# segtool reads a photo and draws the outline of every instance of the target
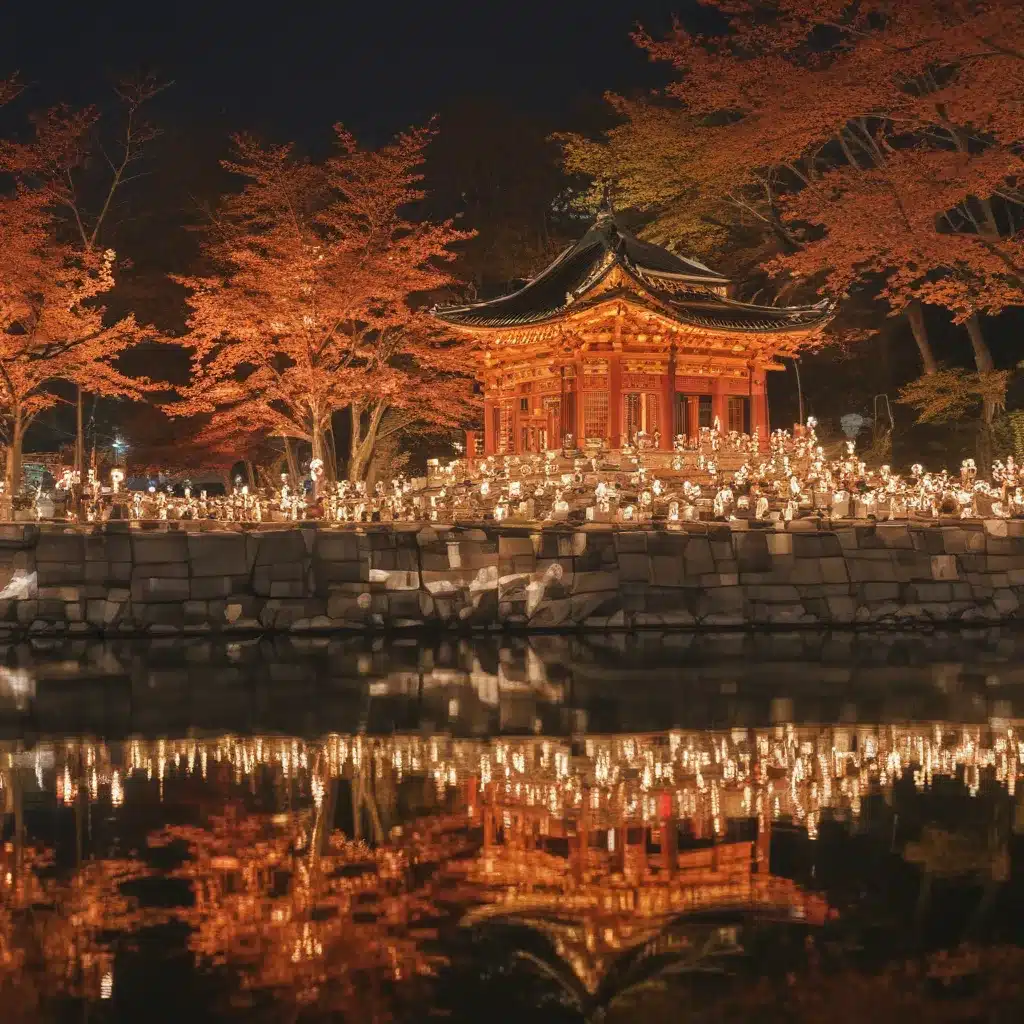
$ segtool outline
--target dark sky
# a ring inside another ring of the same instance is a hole
[[[670,28],[672,13],[694,8],[694,0],[645,0],[606,4],[576,0],[524,0],[516,5],[493,0],[442,0],[419,2],[287,0],[283,2],[210,0],[206,3],[108,0],[84,3],[7,0],[0,15],[0,72],[20,69],[43,104],[60,99],[81,103],[94,97],[109,79],[127,71],[151,69],[176,83],[173,95],[164,99],[177,113],[314,144],[334,121],[342,121],[369,141],[425,119],[464,95],[493,95],[512,105],[556,115],[608,89],[624,91],[658,82],[658,72],[632,44],[628,33],[639,23],[659,34]]]

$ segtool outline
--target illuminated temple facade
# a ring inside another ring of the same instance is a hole
[[[758,434],[764,445],[770,432],[765,373],[783,368],[776,357],[791,354],[818,334],[831,317],[831,306],[767,307],[735,301],[731,281],[701,263],[640,240],[625,230],[613,213],[602,213],[584,236],[521,289],[495,300],[435,310],[440,321],[480,342],[482,356],[483,454],[523,454],[563,448],[570,434],[576,443],[618,449],[629,443],[671,451],[676,435],[695,440],[701,427],[712,427],[717,420],[722,429]]]

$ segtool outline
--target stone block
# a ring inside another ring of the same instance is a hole
[[[652,561],[646,553],[637,553],[625,551],[620,551],[618,559],[619,574],[622,581],[647,583],[651,580],[652,568]]]
[[[830,596],[825,598],[829,619],[834,622],[849,623],[853,622],[856,614],[856,603],[852,597],[846,596]]]
[[[136,577],[131,583],[131,598],[133,602],[183,602],[189,599],[190,593],[189,580],[180,578],[152,577]]]
[[[974,530],[966,532],[965,537],[965,548],[967,552],[976,553],[986,551],[986,535],[984,531]]]
[[[281,580],[271,582],[269,588],[269,595],[272,598],[289,599],[300,599],[306,596],[306,589],[304,581],[294,580]]]
[[[237,580],[243,580],[247,583],[247,577],[215,576],[201,576],[190,579],[190,599],[206,601],[218,598],[225,598],[241,590]]]
[[[751,620],[759,624],[794,624],[809,621],[810,617],[802,604],[763,604],[755,602],[751,608]]]
[[[655,554],[650,556],[649,560],[650,564],[649,573],[650,579],[655,585],[676,587],[684,585],[686,574],[686,566],[682,552],[678,554]],[[642,559],[646,557],[641,555],[624,555],[620,556],[620,568],[622,559]],[[627,578],[643,578],[631,576]]]
[[[132,575],[132,563],[130,562],[111,562],[109,579],[114,582],[123,583],[127,584],[131,581]]]
[[[734,556],[733,547],[730,536],[729,540],[710,540],[712,555],[717,567],[723,561],[734,561]]]
[[[848,582],[849,578],[849,574],[846,562],[843,558],[822,558],[818,564],[820,568],[823,582],[828,583],[841,583]]]
[[[86,561],[84,569],[84,579],[86,583],[102,583],[108,579],[110,575],[110,563],[105,561]]]
[[[890,561],[850,561],[847,565],[851,582],[898,582],[894,564]]]
[[[85,562],[85,539],[82,534],[70,532],[66,533],[44,530],[39,535],[35,550],[36,562],[63,563]]]
[[[184,626],[184,602],[176,603],[145,603],[132,605],[132,616],[138,624],[147,628],[162,627],[171,630],[180,631]]]
[[[256,538],[255,565],[297,563],[304,563],[307,555],[306,545],[300,531],[294,529],[277,531],[266,531],[251,535]]]
[[[131,534],[132,559],[136,565],[150,563],[179,563],[187,566],[189,555],[188,534],[183,531],[177,530],[168,532],[146,531],[138,531]]]
[[[622,530],[614,532],[614,543],[617,553],[647,553],[647,534],[639,530]]]
[[[223,533],[188,533],[187,538],[191,576],[198,577],[243,576],[248,575],[248,567],[245,534]]]
[[[822,559],[814,558],[798,558],[789,573],[789,581],[795,585],[806,585],[824,582],[822,567]]]
[[[685,549],[684,556],[686,577],[694,577],[715,572],[716,568],[711,549],[710,543],[705,537],[692,536]]]
[[[949,602],[953,596],[951,583],[945,582],[917,582],[907,586],[907,596],[910,601],[919,603],[926,602]]]
[[[968,539],[971,534],[966,530],[960,527],[942,527],[941,531],[943,539],[943,553],[950,554],[964,554],[968,549]]]
[[[569,597],[552,600],[542,600],[529,617],[530,627],[541,628],[553,628],[567,624],[572,621],[572,601]]]
[[[838,538],[834,533],[817,532],[819,533],[796,533],[792,535],[793,553],[798,559],[805,558],[817,558],[841,556],[843,551]]]
[[[63,562],[41,561],[37,559],[35,569],[39,586],[58,586],[85,582],[85,561],[71,562]]]
[[[75,586],[40,586],[37,592],[37,596],[40,600],[51,599],[64,602],[77,601],[81,599],[82,595],[82,588]]]
[[[768,549],[772,556],[792,555],[794,553],[793,540],[793,535],[783,531],[771,531],[764,534],[766,544]]]
[[[936,580],[956,580],[959,576],[959,569],[956,556],[949,554],[933,555],[931,559],[932,578]]]
[[[613,571],[596,571],[582,572],[578,571],[573,574],[571,590],[572,594],[588,594],[598,592],[608,592],[613,593],[618,590],[620,583],[619,573],[617,569]]]
[[[34,599],[26,599],[15,602],[16,615],[18,622],[22,624],[29,624],[36,618],[39,604],[38,600]]]
[[[187,579],[189,575],[189,565],[184,561],[173,563],[151,563],[134,566],[131,573],[131,580],[143,578],[153,578],[157,577],[171,579]]]
[[[770,571],[772,567],[772,554],[769,548],[765,533],[761,530],[734,534],[734,546],[738,568],[741,573]]]
[[[506,557],[510,558],[516,555],[527,555],[532,558],[535,553],[533,541],[530,536],[509,536],[501,535],[498,540],[498,551],[499,557]]]
[[[746,588],[747,597],[751,600],[763,603],[785,603],[796,604],[800,603],[800,594],[795,586],[783,585],[766,585],[762,586],[754,586]]]
[[[389,591],[394,591],[417,590],[420,588],[420,575],[418,571],[399,570],[395,570],[388,573],[384,583],[385,589]]]
[[[908,523],[879,523],[876,529],[876,536],[886,548],[913,550],[913,542],[910,535]]]
[[[675,532],[671,533],[659,530],[647,534],[647,542],[646,547],[648,555],[677,558],[682,561],[689,538],[685,532]]]
[[[722,587],[700,592],[698,599],[698,618],[703,618],[707,615],[723,612],[741,614],[744,607],[744,596],[742,590],[737,587]]]
[[[894,582],[886,582],[874,580],[862,583],[859,589],[861,600],[865,602],[894,601],[900,596],[900,586]]]

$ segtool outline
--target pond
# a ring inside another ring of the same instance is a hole
[[[882,1005],[915,1013],[933,1002],[951,1019],[967,1019],[991,1003],[1009,1014],[1021,999],[1021,801],[1024,635],[990,630],[967,633],[622,634],[441,640],[434,637],[35,644],[7,648],[0,663],[0,1003],[3,1021],[338,1020],[676,1020],[683,1005],[695,1020],[818,1019],[841,1001],[851,1020]]]

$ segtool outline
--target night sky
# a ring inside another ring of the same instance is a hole
[[[314,157],[326,155],[332,139],[331,125],[340,121],[368,145],[379,145],[397,131],[440,114],[443,137],[446,113],[469,101],[500,127],[513,112],[543,122],[541,131],[595,130],[595,112],[607,123],[604,92],[645,92],[668,80],[667,68],[650,62],[629,36],[640,25],[657,37],[668,33],[675,13],[693,28],[716,28],[694,0],[636,0],[623,4],[586,3],[579,0],[524,0],[513,5],[477,0],[351,4],[344,2],[239,3],[234,0],[78,3],[9,1],[0,10],[0,76],[18,71],[28,90],[1,118],[0,135],[25,129],[25,112],[59,102],[111,104],[111,83],[127,75],[150,72],[174,85],[152,103],[149,115],[164,132],[144,181],[118,230],[117,249],[130,254],[134,270],[118,293],[134,303],[141,320],[173,332],[181,329],[184,307],[165,275],[190,272],[196,237],[181,226],[232,183],[218,168],[233,132],[252,131],[271,141],[295,141]],[[836,403],[835,361],[829,356],[806,365],[804,382],[811,411],[823,414]],[[964,332],[935,315],[939,356],[961,363],[967,350]],[[990,328],[992,344],[1002,362],[1016,342],[1020,317],[1010,313]],[[787,407],[782,420],[795,415],[796,403],[789,381],[772,381]],[[37,428],[66,437],[70,425],[46,416]],[[900,344],[898,357],[914,363],[914,349]],[[162,370],[166,380],[184,371],[185,363]],[[879,325],[890,331],[899,327],[883,317]],[[896,374],[902,380],[912,374],[912,365]],[[458,215],[461,210],[445,207],[442,216]],[[166,348],[157,357],[163,365],[170,357]],[[445,192],[436,176],[429,187]]]
[[[462,96],[492,96],[526,110],[555,115],[608,90],[625,91],[657,84],[661,74],[632,43],[628,34],[638,23],[661,35],[670,27],[672,14],[694,8],[693,0],[644,0],[608,5],[567,0],[506,4],[475,0],[443,0],[437,3],[395,3],[299,2],[271,4],[210,1],[206,4],[108,1],[101,3],[8,3],[0,19],[0,68],[21,71],[42,106],[55,101],[87,102],[120,74],[151,70],[176,84],[163,103],[172,113],[256,131],[276,139],[296,139],[313,148],[327,136],[331,123],[341,120],[369,143],[431,116]]]
[[[229,154],[231,133],[248,130],[270,141],[292,141],[315,158],[327,155],[333,139],[332,124],[342,123],[368,145],[379,145],[398,131],[439,115],[443,135],[446,115],[472,102],[472,117],[492,116],[500,124],[513,115],[536,119],[539,132],[593,129],[596,118],[607,117],[603,93],[646,91],[666,80],[666,73],[633,44],[629,34],[640,25],[658,36],[668,32],[674,14],[695,17],[695,0],[648,0],[608,5],[565,0],[529,0],[513,5],[477,0],[351,4],[342,0],[271,4],[231,0],[74,3],[17,1],[0,7],[0,77],[17,73],[26,88],[19,100],[0,113],[0,136],[25,133],[28,112],[60,103],[97,104],[119,124],[112,86],[120,79],[148,74],[174,84],[147,106],[147,117],[161,129],[161,138],[149,146],[142,178],[132,185],[115,214],[113,245],[132,262],[111,302],[174,335],[184,328],[182,295],[166,275],[193,271],[197,235],[185,229],[217,195],[237,182],[219,169],[219,160]],[[167,346],[144,346],[128,357],[125,368],[175,381],[188,373],[184,355]],[[70,412],[63,405],[36,421],[28,445],[48,449],[74,436]],[[92,398],[87,414],[89,437],[113,436],[129,407]],[[461,214],[455,207],[439,211],[444,217]],[[446,192],[436,176],[428,187]]]

